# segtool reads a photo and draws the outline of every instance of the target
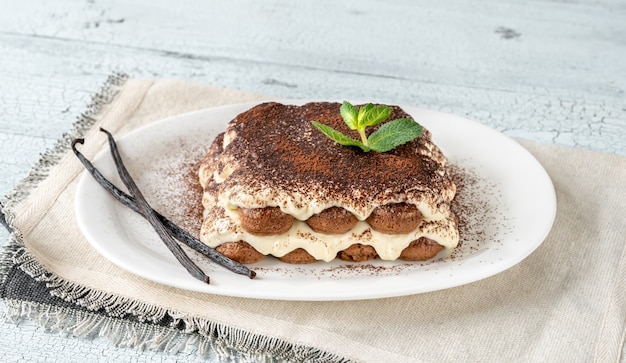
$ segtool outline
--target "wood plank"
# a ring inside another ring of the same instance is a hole
[[[288,3],[244,1],[237,4],[217,3],[205,7],[201,1],[179,2],[161,0],[147,4],[139,1],[113,2],[106,5],[95,2],[83,3],[79,11],[72,1],[53,2],[35,1],[36,16],[32,15],[33,3],[12,5],[12,11],[4,12],[0,19],[0,31],[5,32],[86,41],[166,53],[179,58],[228,59],[250,63],[268,63],[280,66],[309,68],[342,73],[351,73],[454,86],[469,86],[541,93],[548,89],[580,90],[589,94],[608,95],[625,88],[626,71],[620,56],[625,50],[623,31],[626,18],[623,6],[616,2],[587,4],[544,1],[521,2],[509,1],[488,1],[479,5],[464,1],[455,1],[453,6],[435,1],[393,1],[381,6],[376,2],[303,2],[297,6]]]
[[[415,105],[449,112],[475,119],[513,136],[609,151],[626,154],[623,136],[617,131],[624,123],[624,107],[620,92],[613,93],[613,97],[596,95],[585,89],[537,88],[531,90],[521,87],[515,90],[472,85],[457,85],[415,81],[369,74],[317,69],[305,66],[246,61],[227,58],[182,57],[178,54],[159,50],[131,48],[90,42],[20,35],[0,34],[0,51],[11,56],[0,58],[0,76],[4,81],[0,86],[6,117],[0,119],[1,133],[56,139],[68,128],[109,73],[115,70],[123,70],[136,77],[172,77],[210,83],[287,98],[317,98],[374,100]],[[20,72],[13,71],[19,66]]]
[[[227,2],[192,0],[121,1],[30,0],[6,2],[0,12],[0,170],[0,196],[10,191],[44,152],[68,129],[111,71],[124,71],[135,77],[160,77],[179,78],[288,98],[311,98],[368,100],[414,105],[463,115],[491,126],[511,136],[626,155],[626,61],[626,3],[620,0],[572,1],[550,0],[489,0],[483,1],[453,0],[331,1],[239,0]],[[8,361],[99,361],[201,361],[192,354],[176,356],[116,348],[99,338],[93,342],[43,333],[27,321],[19,326],[0,324],[4,344],[0,344],[0,354]],[[5,244],[9,236],[0,230],[0,241]]]

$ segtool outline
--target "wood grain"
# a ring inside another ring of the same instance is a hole
[[[110,73],[121,70],[133,77],[181,78],[286,98],[315,98],[378,101],[411,105],[449,112],[480,121],[510,136],[626,155],[626,3],[620,0],[584,1],[433,1],[299,1],[171,1],[53,1],[5,2],[0,15],[0,195],[9,192],[48,148],[68,129]],[[172,361],[184,358],[112,348],[106,342],[88,342],[45,334],[31,325],[0,324],[1,341],[21,344],[1,344],[0,353],[11,361],[44,361],[56,356],[68,361],[110,361]],[[2,230],[0,237],[4,244],[9,236]]]

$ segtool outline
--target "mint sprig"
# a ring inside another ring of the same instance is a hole
[[[377,152],[386,152],[391,150],[398,146],[417,138],[423,131],[422,126],[413,120],[406,118],[401,118],[390,121],[382,125],[379,129],[372,133],[367,137],[365,131],[366,127],[374,126],[386,120],[392,114],[392,108],[384,105],[380,105],[376,106],[371,103],[362,106],[358,109],[347,101],[345,100],[340,108],[340,113],[344,121],[350,129],[358,132],[360,140],[354,139],[346,135],[327,125],[314,121],[311,122],[317,129],[331,139],[344,146],[356,146],[361,148],[365,153],[373,150]]]

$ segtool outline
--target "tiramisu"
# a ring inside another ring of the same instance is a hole
[[[438,147],[432,143],[430,132],[424,128],[420,136],[387,152],[365,152],[359,148],[340,145],[317,130],[310,121],[316,121],[329,126],[345,134],[354,134],[341,117],[339,103],[315,102],[299,106],[270,103],[260,104],[238,115],[212,143],[199,169],[199,177],[203,190],[204,218],[200,234],[200,240],[240,263],[254,263],[269,255],[290,263],[306,263],[318,260],[330,261],[338,257],[350,261],[363,261],[374,258],[386,260],[424,260],[432,258],[444,248],[451,249],[458,245],[459,238],[456,218],[449,207],[457,189],[446,172],[446,158]],[[390,119],[411,118],[400,107],[392,106]],[[368,133],[375,131],[383,123],[371,128]]]

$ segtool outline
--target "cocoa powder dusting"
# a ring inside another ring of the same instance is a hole
[[[298,273],[287,266],[257,268],[257,271],[271,272],[291,277],[296,276],[306,276],[314,273],[316,278],[349,279],[358,276],[388,276],[406,273],[417,270],[436,270],[438,263],[455,261],[466,257],[488,245],[496,246],[501,242],[493,236],[505,234],[511,231],[502,231],[508,226],[506,214],[499,202],[501,198],[499,186],[478,174],[475,170],[457,164],[447,165],[446,170],[457,187],[457,193],[452,203],[452,208],[458,219],[458,224],[460,239],[458,246],[449,254],[441,253],[439,257],[426,261],[413,262],[401,261],[387,261],[373,260],[363,263],[344,263],[312,270],[302,270]]]
[[[312,268],[284,264],[271,257],[266,257],[265,261],[269,262],[254,267],[257,272],[285,277],[312,277],[318,279],[349,279],[354,277],[396,275],[420,269],[422,270],[437,269],[437,263],[461,259],[486,246],[501,243],[492,236],[501,235],[502,229],[507,228],[506,211],[502,210],[499,202],[500,196],[500,187],[479,175],[475,170],[463,166],[463,161],[446,166],[446,171],[452,181],[456,184],[457,192],[451,206],[458,219],[460,242],[458,246],[452,253],[423,262],[389,261],[371,260],[364,263],[336,263],[328,264],[321,262],[314,263]],[[152,192],[156,209],[193,235],[198,236],[202,220],[203,209],[202,202],[202,190],[197,175],[199,165],[205,155],[206,149],[191,148],[180,139],[176,145],[170,145],[178,150],[175,159],[160,162],[156,169],[157,176],[161,182]],[[322,165],[328,165],[327,161],[322,162],[319,155],[310,155],[305,158],[296,156],[294,163],[302,163],[301,168],[321,181],[327,173],[335,172]],[[283,142],[281,147],[284,152],[288,153],[291,147],[289,142]],[[348,152],[359,152],[347,147]],[[398,166],[403,162],[396,160]]]
[[[355,136],[355,131],[349,129],[339,114],[340,104],[323,102],[295,106],[272,103],[261,104],[237,116],[229,127],[235,137],[221,152],[230,159],[238,161],[236,170],[218,187],[227,190],[246,184],[246,195],[254,195],[259,191],[269,188],[283,191],[285,195],[312,194],[314,198],[325,198],[332,195],[332,200],[362,208],[367,208],[378,200],[386,200],[388,195],[394,198],[407,198],[407,185],[411,185],[415,191],[432,191],[436,194],[449,188],[451,182],[438,172],[442,166],[437,149],[433,157],[430,131],[426,130],[418,138],[385,153],[370,152],[366,153],[357,148],[341,146],[324,135],[312,126],[311,121],[317,121],[332,127],[345,134]],[[400,107],[394,106],[390,119],[409,117]],[[368,133],[375,131],[379,126],[367,129]],[[220,168],[211,165],[211,170]]]
[[[487,227],[498,232],[506,226],[506,218],[501,210],[492,202],[499,200],[499,187],[470,169],[457,164],[447,166],[447,172],[458,188],[452,204],[452,208],[457,217],[460,236],[459,246],[450,254],[427,261],[416,262],[396,261],[392,262],[375,260],[362,263],[342,263],[334,266],[310,269],[282,263],[271,257],[266,257],[267,260],[275,260],[272,266],[255,267],[256,272],[276,274],[285,277],[309,276],[313,274],[315,278],[348,279],[355,276],[385,276],[401,274],[417,269],[428,269],[443,261],[460,259],[478,250],[488,243],[496,243],[500,242],[492,239],[493,232],[488,234]],[[166,215],[193,235],[199,234],[203,211],[202,202],[202,190],[197,177],[197,168],[204,154],[181,147],[181,156],[177,162],[170,165],[161,166],[158,170],[162,182],[159,194],[155,196],[161,203],[169,206],[164,211]],[[321,261],[319,266],[326,266]],[[172,203],[163,203],[168,200]]]
[[[447,171],[457,187],[457,193],[452,202],[451,207],[458,219],[458,224],[460,239],[458,246],[449,258],[453,259],[458,258],[462,251],[467,249],[472,250],[478,249],[484,241],[486,236],[485,230],[485,226],[495,221],[491,213],[494,208],[490,204],[488,196],[493,195],[497,192],[497,186],[489,184],[487,180],[483,179],[477,174],[471,170],[463,168],[457,165],[451,165],[447,167]]]
[[[157,171],[161,183],[157,198],[164,207],[162,207],[162,213],[169,218],[176,224],[188,232],[194,237],[199,235],[203,215],[202,196],[203,191],[198,179],[197,172],[204,153],[191,150],[183,143],[177,145],[180,151],[180,156],[175,163],[160,166]]]

